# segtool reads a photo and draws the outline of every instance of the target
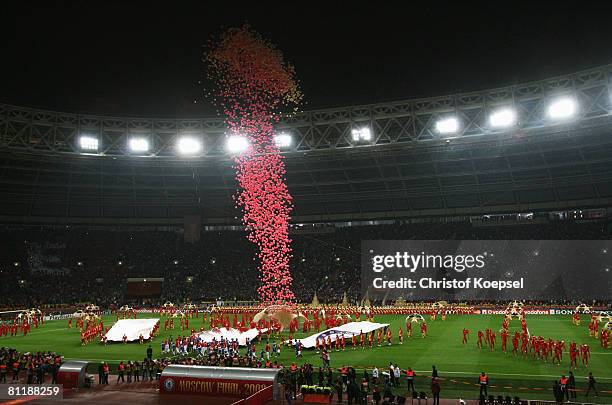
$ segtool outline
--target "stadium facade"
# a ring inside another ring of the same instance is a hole
[[[283,149],[286,159],[288,184],[295,201],[294,222],[317,222],[477,215],[512,212],[541,212],[612,207],[612,64],[564,76],[489,90],[431,98],[303,112],[282,121],[277,130],[292,136],[292,144]],[[231,157],[225,150],[227,130],[221,118],[185,119],[125,118],[62,113],[0,104],[0,221],[7,223],[73,223],[179,225],[188,217],[197,219],[204,225],[233,225],[239,223],[232,196],[237,188]],[[183,135],[199,140],[204,147],[196,156],[180,156],[175,145]],[[550,104],[561,99],[571,100],[576,106],[575,116],[551,117]],[[501,127],[492,125],[490,114],[508,108],[516,114],[516,121]],[[149,149],[145,152],[133,152],[128,146],[131,138],[146,139]],[[442,132],[436,123],[449,117],[456,120],[456,130]],[[83,136],[96,139],[94,150],[84,150],[78,141]],[[369,136],[353,136],[365,127]]]

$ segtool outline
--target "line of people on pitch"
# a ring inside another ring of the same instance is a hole
[[[338,369],[335,377],[332,367],[319,367],[317,374],[319,387],[329,386],[336,391],[337,402],[342,403],[345,397],[349,405],[356,404],[368,404],[369,395],[377,405],[382,401],[394,402],[396,398],[401,402],[402,398],[405,402],[405,397],[392,393],[396,389],[402,390],[401,376],[405,374],[407,390],[412,396],[417,395],[414,383],[416,373],[410,368],[403,370],[397,364],[389,363],[389,369],[381,372],[376,366],[371,370],[371,374],[364,368],[362,377],[358,377],[356,371],[353,367],[345,365]],[[313,366],[307,363],[299,367],[293,362],[289,367],[283,369],[283,383],[287,400],[296,399],[299,389],[303,385],[309,386],[313,385],[315,373]],[[433,400],[433,405],[438,405],[441,389],[437,368],[432,366],[430,389]]]
[[[557,402],[562,402],[565,397],[566,401],[574,400],[577,396],[576,382],[575,377],[572,371],[569,371],[569,376],[562,375],[560,379],[553,382],[553,394]],[[597,398],[598,395],[598,391],[596,387],[596,381],[591,371],[589,373],[587,379],[588,386],[586,392],[586,397],[588,398],[592,391]]]
[[[156,380],[159,380],[162,370],[163,372],[164,364],[160,361],[147,358],[144,358],[142,362],[134,361],[121,361],[117,367],[117,378],[116,383],[122,382],[126,383],[139,382],[144,382]],[[106,362],[102,362],[98,367],[98,385],[108,385],[109,383],[110,365]]]

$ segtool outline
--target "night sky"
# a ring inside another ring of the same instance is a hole
[[[309,109],[360,104],[469,91],[512,84],[575,71],[612,62],[612,41],[611,6],[605,2],[485,2],[310,2],[250,2],[242,5],[238,2],[166,2],[159,6],[153,2],[106,1],[102,2],[12,1],[2,3],[0,102],[69,111],[101,114],[176,117],[190,117],[214,114],[214,109],[203,96],[201,53],[205,41],[223,28],[247,22],[278,46],[296,67]]]

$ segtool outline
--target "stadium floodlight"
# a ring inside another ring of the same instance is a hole
[[[372,136],[371,131],[369,127],[363,127],[359,128],[355,128],[351,130],[352,140],[357,142],[358,141],[370,141]]]
[[[177,145],[177,149],[180,155],[195,155],[199,153],[202,149],[202,144],[198,138],[187,136],[179,138]]]
[[[441,134],[451,134],[456,133],[459,129],[459,120],[455,117],[447,117],[437,121],[435,127],[437,132]]]
[[[130,151],[138,153],[147,152],[149,149],[149,142],[147,138],[141,137],[135,137],[129,139],[129,147]]]
[[[275,145],[279,148],[287,148],[291,146],[292,142],[292,138],[290,134],[283,132],[278,134],[274,137],[274,139]]]
[[[491,113],[489,120],[491,127],[497,128],[501,128],[513,126],[516,122],[516,110],[509,108],[502,108]]]
[[[99,143],[98,138],[92,136],[86,135],[84,135],[79,138],[79,143],[80,147],[82,150],[91,151],[97,151],[99,146]]]
[[[248,140],[245,136],[239,135],[232,135],[227,138],[226,147],[228,151],[232,154],[239,154],[247,150],[249,144]]]
[[[576,114],[577,110],[577,104],[574,98],[570,97],[560,97],[550,103],[547,109],[547,113],[549,118],[554,119],[565,119],[570,118]]]

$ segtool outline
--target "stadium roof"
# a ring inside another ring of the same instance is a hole
[[[385,218],[430,215],[450,215],[532,209],[560,209],[578,206],[609,206],[612,195],[612,142],[609,138],[612,109],[610,86],[612,64],[536,82],[485,91],[389,103],[303,112],[282,122],[277,131],[292,134],[293,144],[285,150],[289,187],[296,201],[295,221]],[[43,111],[0,104],[0,190],[3,196],[0,212],[5,218],[58,221],[129,221],[159,223],[180,222],[185,215],[200,215],[205,223],[235,223],[237,214],[232,199],[236,186],[230,157],[225,150],[226,129],[221,118],[185,119],[151,119],[107,117]],[[185,158],[177,153],[176,143],[184,135],[202,140],[202,154]],[[133,138],[146,139],[151,149],[145,153],[131,151],[129,141]],[[442,131],[437,122],[450,119],[456,120],[456,132]],[[509,125],[495,126],[491,116],[502,110],[501,120]],[[370,138],[354,136],[353,130],[369,129]],[[507,110],[515,113],[516,121],[508,120]],[[88,148],[81,143],[85,135]]]

